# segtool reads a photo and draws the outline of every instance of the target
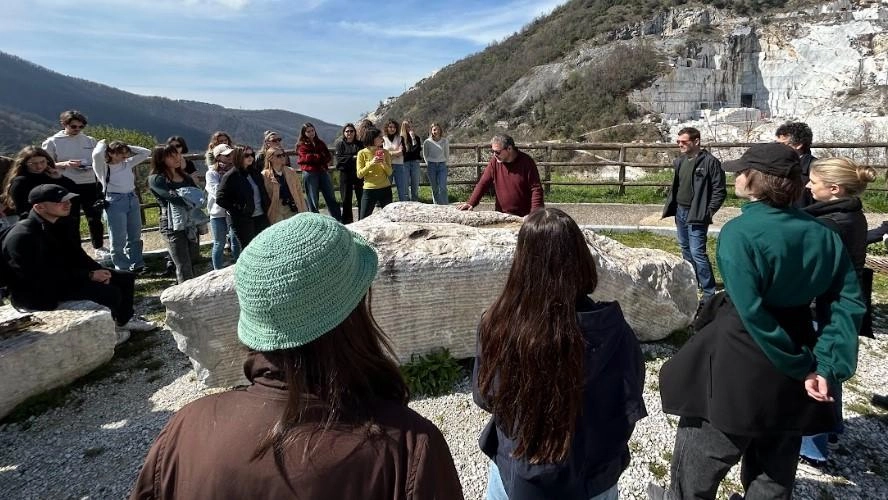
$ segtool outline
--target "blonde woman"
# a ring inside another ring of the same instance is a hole
[[[448,140],[444,135],[442,127],[437,123],[432,123],[430,130],[430,136],[423,142],[422,149],[422,153],[427,165],[427,173],[432,192],[433,202],[440,205],[445,205],[449,204],[447,189],[447,163],[449,159],[449,144]]]
[[[284,220],[297,213],[306,212],[307,207],[303,192],[302,184],[298,174],[294,171],[286,167],[286,156],[282,148],[273,146],[266,149],[264,166],[262,173],[266,190],[270,199],[270,205],[268,211],[268,217],[271,224]]]
[[[862,210],[862,203],[859,197],[877,175],[872,167],[858,165],[850,158],[836,157],[812,162],[807,185],[814,202],[802,210],[812,215],[839,234],[860,281],[867,310],[859,330],[860,335],[872,337],[871,295],[872,285],[872,271],[865,269],[867,237],[867,221]],[[816,468],[826,465],[829,455],[828,440],[836,441],[843,428],[841,405],[841,384],[836,384],[835,390],[837,425],[833,432],[810,435],[802,438],[800,457],[804,465]]]
[[[403,195],[399,188],[399,201],[419,201],[420,163],[422,156],[422,139],[416,134],[410,121],[404,120],[401,125],[400,135],[403,153],[403,159],[404,163],[403,174],[405,177],[405,187]]]
[[[208,171],[214,169],[216,161],[213,149],[220,144],[225,144],[230,147],[234,147],[234,144],[229,134],[223,131],[216,131],[211,136],[205,156],[205,161]]]

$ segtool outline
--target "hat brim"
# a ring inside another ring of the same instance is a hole
[[[741,159],[722,162],[722,167],[725,172],[737,173],[747,169],[752,168]]]
[[[63,196],[63,197],[60,201],[60,202],[69,201],[74,198],[80,196],[76,193],[68,193],[67,195]]]

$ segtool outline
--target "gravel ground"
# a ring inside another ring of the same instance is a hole
[[[66,392],[53,394],[54,407],[0,425],[0,497],[20,499],[66,498],[126,498],[151,442],[175,410],[209,392],[198,385],[186,356],[178,351],[168,330],[133,335],[130,341],[119,347],[112,362],[71,386]],[[846,432],[825,474],[812,474],[800,469],[795,489],[796,498],[888,499],[888,414],[868,403],[872,392],[887,393],[888,368],[888,304],[878,304],[875,340],[862,339],[858,374],[845,385],[845,410]],[[645,498],[644,489],[649,481],[666,484],[677,419],[661,412],[656,375],[663,363],[676,349],[667,342],[645,344],[647,375],[645,395],[649,416],[639,423],[631,441],[632,463],[619,482],[622,498]],[[488,416],[473,404],[466,380],[448,396],[413,400],[411,406],[441,428],[451,448],[467,499],[482,499],[486,486],[487,461],[475,443]],[[581,224],[625,224],[629,213],[650,217],[651,209],[583,205],[567,207]],[[719,497],[726,498],[731,492],[740,491],[738,467],[734,468],[724,483]],[[163,316],[155,297],[138,304],[139,312],[155,318]]]

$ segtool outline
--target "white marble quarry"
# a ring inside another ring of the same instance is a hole
[[[8,414],[18,405],[30,397],[73,382],[112,359],[117,338],[114,321],[108,309],[88,301],[62,302],[57,310],[32,312],[36,322],[18,331],[3,333],[0,337],[0,403],[0,418]],[[5,305],[0,310],[11,310],[13,306]]]
[[[463,212],[452,207],[407,202],[393,204],[348,227],[367,238],[379,254],[379,270],[371,290],[371,306],[375,319],[390,338],[400,362],[408,361],[411,355],[442,347],[459,359],[474,355],[475,330],[481,315],[500,292],[510,268],[521,218],[489,211]],[[585,229],[587,241],[595,256],[599,271],[599,287],[593,297],[598,300],[619,300],[627,319],[642,341],[658,340],[689,324],[696,309],[696,283],[690,266],[679,258],[662,251],[630,248]],[[167,324],[174,332],[179,348],[190,357],[199,380],[207,386],[227,386],[244,383],[241,365],[245,352],[236,337],[238,307],[233,284],[233,267],[207,274],[166,290],[160,297],[168,312]]]

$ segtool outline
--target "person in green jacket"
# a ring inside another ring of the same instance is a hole
[[[718,241],[717,260],[726,289],[705,304],[695,324],[697,334],[664,365],[659,375],[663,412],[680,416],[673,456],[671,484],[667,491],[652,483],[647,495],[654,499],[715,498],[718,487],[732,466],[742,460],[741,481],[747,498],[791,498],[801,436],[830,429],[835,423],[832,389],[855,373],[857,362],[857,334],[865,309],[856,273],[838,233],[792,205],[803,189],[798,155],[792,148],[778,143],[753,145],[739,160],[724,163],[724,171],[735,172],[735,193],[750,200],[742,209],[742,215],[723,225]],[[814,299],[828,306],[813,319],[810,306]]]

